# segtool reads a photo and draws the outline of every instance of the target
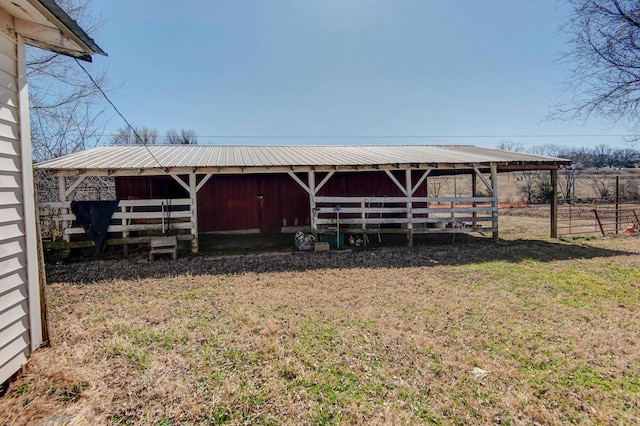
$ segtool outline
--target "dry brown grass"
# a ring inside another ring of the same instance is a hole
[[[422,423],[487,424],[635,423],[640,421],[640,258],[640,238],[592,239],[567,244],[535,236],[544,218],[522,220],[505,218],[501,221],[503,241],[497,245],[485,240],[469,243],[389,249],[375,252],[241,256],[226,258],[187,258],[150,264],[140,258],[51,265],[48,291],[53,345],[39,350],[0,401],[0,424],[33,424],[53,416],[70,416],[72,424],[410,424]],[[529,239],[518,240],[523,228]]]

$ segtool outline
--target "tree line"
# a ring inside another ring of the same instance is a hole
[[[572,167],[578,169],[599,169],[608,168],[613,169],[632,168],[636,168],[640,167],[640,150],[631,147],[619,148],[621,147],[614,148],[604,144],[599,144],[593,147],[577,147],[563,146],[555,144],[547,144],[526,149],[521,142],[503,141],[496,146],[499,149],[518,152],[524,152],[537,155],[568,159],[572,160]]]

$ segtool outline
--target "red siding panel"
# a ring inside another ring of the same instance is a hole
[[[239,174],[237,175],[213,175],[198,193],[198,219],[200,232],[218,232],[254,229],[265,233],[280,232],[282,226],[308,226],[310,222],[309,197],[306,191],[287,174]],[[322,196],[403,196],[402,192],[384,172],[362,172],[360,173],[336,173],[318,193]],[[142,199],[153,198],[188,198],[188,193],[169,176],[158,176],[154,177],[116,177],[116,193],[119,200],[134,197]],[[404,184],[404,172],[393,172],[399,183]],[[413,172],[412,177],[414,183],[422,176],[423,172]],[[415,196],[423,196],[425,192],[424,182]],[[326,174],[318,173],[316,179],[318,184]],[[306,173],[297,176],[307,184]]]

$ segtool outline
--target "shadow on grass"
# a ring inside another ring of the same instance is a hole
[[[385,247],[370,247],[366,250],[334,250],[327,252],[295,252],[289,247],[283,247],[285,251],[258,253],[264,246],[254,247],[258,252],[250,252],[245,247],[244,254],[227,254],[223,249],[218,253],[206,249],[204,255],[182,255],[178,260],[164,259],[149,262],[145,252],[126,258],[94,259],[52,263],[47,264],[47,279],[49,283],[61,282],[86,283],[115,280],[136,280],[146,278],[162,278],[185,274],[198,275],[225,275],[249,272],[258,273],[297,271],[302,273],[325,269],[346,268],[402,268],[444,266],[453,266],[496,261],[516,263],[526,260],[545,262],[564,260],[638,255],[630,251],[606,249],[583,244],[540,240],[502,240],[495,244],[489,238],[470,238],[458,236],[458,243],[451,244],[451,238],[446,238],[443,243],[435,239],[418,239],[413,247],[394,245],[390,240]],[[239,245],[230,252],[241,249]]]

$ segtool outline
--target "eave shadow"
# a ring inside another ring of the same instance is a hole
[[[334,250],[327,252],[279,252],[208,256],[182,255],[178,260],[164,259],[149,262],[143,252],[126,258],[95,259],[53,263],[47,265],[47,282],[91,283],[121,279],[130,280],[171,277],[184,274],[199,275],[225,275],[246,273],[295,272],[302,273],[339,268],[347,269],[368,268],[405,268],[464,265],[497,261],[516,263],[527,260],[543,262],[623,256],[638,256],[635,252],[600,248],[585,244],[538,240],[504,240],[494,243],[489,239],[481,238],[455,244],[421,244],[413,247],[399,246],[354,251]]]

